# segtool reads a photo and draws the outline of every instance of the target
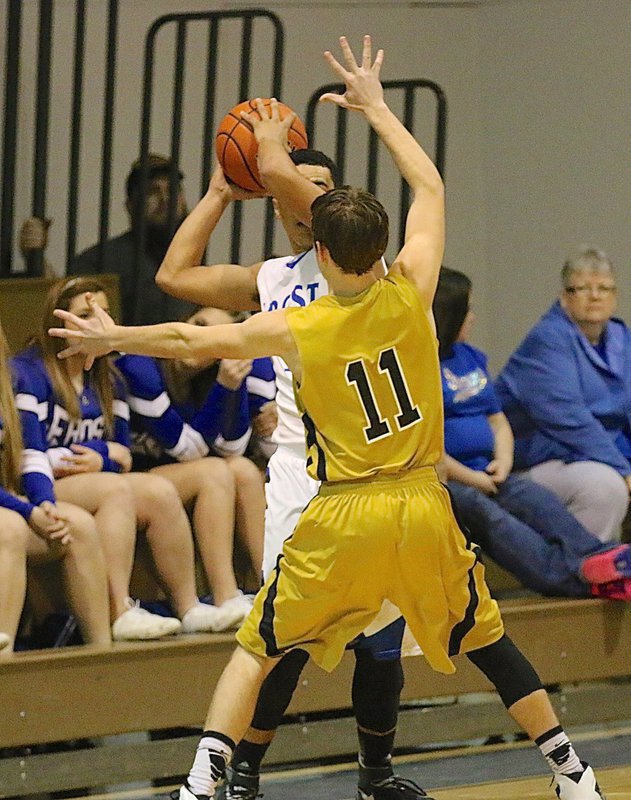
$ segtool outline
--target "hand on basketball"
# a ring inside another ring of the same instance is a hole
[[[371,36],[365,35],[363,41],[362,64],[358,65],[347,39],[343,35],[339,40],[343,55],[346,69],[337,61],[330,51],[325,51],[324,56],[335,73],[344,81],[346,89],[345,94],[326,93],[320,97],[320,102],[331,102],[346,109],[355,110],[364,112],[369,108],[378,106],[383,103],[383,88],[380,81],[380,72],[385,52],[379,49],[373,63],[372,59]]]
[[[252,127],[255,138],[259,145],[264,141],[276,141],[288,152],[291,150],[288,139],[290,129],[297,115],[292,111],[281,120],[277,98],[271,98],[268,108],[260,97],[253,101],[257,112],[241,112],[241,117]]]
[[[66,339],[68,346],[57,354],[60,359],[65,359],[80,354],[85,355],[85,370],[90,369],[96,358],[111,352],[112,348],[107,339],[117,328],[111,317],[98,304],[91,293],[86,293],[86,299],[92,315],[87,319],[80,318],[68,311],[58,309],[54,309],[54,315],[65,322],[68,327],[60,328],[50,328],[48,332],[53,337]]]
[[[211,178],[208,189],[209,193],[214,193],[220,196],[227,202],[262,198],[268,196],[270,192],[264,191],[251,191],[244,189],[233,183],[228,181],[220,164],[217,164]]]

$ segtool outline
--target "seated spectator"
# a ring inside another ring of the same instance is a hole
[[[121,319],[124,324],[149,324],[181,318],[193,312],[194,306],[165,294],[155,284],[155,276],[175,232],[186,216],[187,210],[182,181],[183,175],[169,158],[156,154],[149,154],[148,182],[144,198],[140,197],[141,167],[140,160],[133,163],[126,182],[126,207],[130,222],[130,228],[122,234],[106,241],[101,248],[98,244],[77,255],[68,267],[68,274],[85,276],[103,273],[114,273],[118,275],[121,300]],[[174,202],[174,220],[169,220],[170,194],[170,174],[173,169],[177,176],[177,195]]]
[[[2,443],[0,454],[0,650],[5,654],[12,652],[26,595],[26,565],[56,560],[61,562],[71,608],[76,617],[84,642],[108,647],[111,643],[109,620],[106,569],[93,518],[80,508],[64,503],[56,504],[52,494],[36,503],[21,495],[21,465],[24,457],[22,433],[12,389],[12,379],[8,362],[9,353],[4,333],[0,326],[0,412]]]
[[[442,268],[434,302],[434,313],[437,327],[445,412],[445,448],[444,469],[460,520],[469,531],[473,540],[501,566],[516,576],[524,586],[546,595],[581,597],[594,595],[631,601],[631,550],[630,546],[606,547],[571,515],[554,493],[528,479],[511,474],[513,458],[513,436],[495,394],[484,354],[466,342],[473,319],[471,308],[471,282],[463,273]]]
[[[75,503],[94,515],[108,569],[113,639],[154,639],[180,631],[191,632],[222,630],[233,623],[227,614],[213,606],[199,603],[195,588],[193,541],[185,511],[172,484],[160,476],[130,472],[131,464],[128,423],[129,413],[123,380],[116,375],[108,359],[98,359],[89,372],[85,372],[82,358],[58,359],[59,346],[46,332],[55,321],[53,310],[58,307],[74,310],[81,317],[90,314],[84,295],[90,290],[106,308],[107,299],[100,282],[88,279],[76,278],[62,281],[49,292],[39,332],[31,347],[14,359],[19,384],[18,406],[23,412],[25,437],[29,461],[25,478],[35,494],[54,492],[60,500]],[[129,583],[132,570],[137,526],[142,529],[152,556],[158,582],[168,595],[178,619],[150,614],[129,598]]]
[[[512,427],[516,442],[515,467],[533,480],[553,490],[582,524],[603,542],[620,541],[622,523],[627,512],[631,486],[631,330],[614,315],[616,308],[616,283],[612,263],[603,251],[585,247],[568,258],[561,271],[562,290],[559,298],[533,328],[515,351],[500,374],[496,386],[500,401]]]
[[[215,603],[222,609],[241,609],[241,621],[251,610],[251,602],[239,590],[233,567],[233,546],[235,530],[242,540],[258,579],[261,571],[265,502],[262,478],[254,463],[243,456],[251,433],[251,419],[274,394],[274,378],[270,360],[243,361],[223,360],[209,363],[165,362],[142,356],[122,355],[115,363],[128,384],[132,431],[141,435],[142,465],[173,482],[183,503],[191,510],[194,532],[204,569]],[[202,309],[187,320],[197,326],[232,322],[232,317],[227,312],[216,309]]]

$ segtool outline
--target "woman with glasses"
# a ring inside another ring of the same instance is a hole
[[[599,249],[584,246],[566,260],[561,273],[562,288],[559,298],[531,330],[513,354],[499,376],[496,387],[515,437],[515,468],[523,471],[532,479],[551,488],[586,528],[605,543],[620,540],[622,523],[627,512],[631,487],[631,332],[624,322],[614,316],[617,301],[614,269],[608,256]]]

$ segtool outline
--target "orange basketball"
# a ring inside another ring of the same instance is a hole
[[[242,111],[257,113],[253,99],[234,106],[220,123],[215,142],[217,157],[228,180],[242,188],[251,191],[259,191],[264,189],[260,179],[256,159],[258,146],[252,128],[240,115]],[[308,142],[305,127],[297,116],[288,131],[288,141],[292,150],[308,148]],[[284,119],[293,110],[279,101],[278,105],[280,118]],[[263,99],[264,105],[269,108],[271,99]]]

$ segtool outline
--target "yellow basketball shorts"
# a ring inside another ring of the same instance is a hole
[[[399,607],[431,667],[446,674],[456,671],[451,656],[491,644],[503,635],[503,625],[497,604],[490,596],[476,546],[469,543],[455,520],[449,494],[437,478],[433,467],[426,467],[370,481],[325,484],[303,512],[276,565],[255,600],[253,609],[236,635],[240,645],[255,655],[277,657],[292,648],[304,648],[318,665],[331,672],[341,660],[346,644],[368,626],[386,599]]]

